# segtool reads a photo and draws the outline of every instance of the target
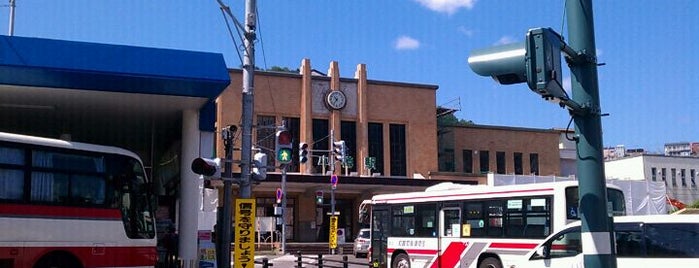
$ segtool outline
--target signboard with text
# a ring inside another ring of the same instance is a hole
[[[329,246],[332,250],[333,249],[337,248],[338,239],[337,235],[338,227],[338,217],[336,216],[330,216],[330,220],[329,239]]]
[[[236,199],[235,206],[235,226],[234,230],[235,234],[234,249],[233,247],[235,268],[254,268],[254,251],[255,247],[254,243],[255,227],[255,212],[256,210],[255,199]]]

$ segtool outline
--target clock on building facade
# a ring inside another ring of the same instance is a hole
[[[336,90],[331,90],[326,96],[325,101],[327,106],[331,109],[335,110],[339,110],[345,107],[346,105],[347,99],[345,95],[342,91]]]

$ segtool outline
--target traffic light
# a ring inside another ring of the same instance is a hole
[[[302,164],[307,162],[308,160],[308,144],[304,142],[300,142],[302,143],[299,143],[299,163],[301,163]]]
[[[323,191],[316,191],[315,200],[316,200],[316,204],[318,205],[322,205],[323,203]]]
[[[344,163],[344,162],[346,158],[346,145],[344,140],[340,140],[333,143],[333,149],[335,160]]]
[[[221,165],[220,167],[221,159],[219,158],[212,159],[199,157],[193,160],[191,166],[192,171],[197,174],[202,175],[207,179],[216,178],[216,179],[221,178]]]
[[[287,164],[291,163],[292,159],[292,136],[290,132],[285,130],[276,132],[275,149],[275,158],[278,163],[283,164]]]
[[[267,154],[261,152],[257,152],[253,157],[253,167],[252,169],[253,179],[258,181],[267,179],[266,178],[267,164]]]
[[[498,83],[506,85],[527,82],[529,88],[546,99],[568,100],[569,98],[562,86],[561,57],[561,50],[565,46],[560,35],[549,28],[535,28],[528,31],[524,42],[497,46],[474,50],[468,58],[468,64],[474,72],[482,76],[489,76],[495,79]]]

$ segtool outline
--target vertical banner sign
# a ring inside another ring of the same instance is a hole
[[[254,268],[254,250],[255,218],[256,205],[255,204],[255,199],[236,199],[235,208],[235,227],[233,230],[235,235],[234,248],[234,258],[235,268]]]
[[[337,248],[337,244],[338,218],[337,216],[330,216],[329,239],[329,245],[330,249],[334,249]]]

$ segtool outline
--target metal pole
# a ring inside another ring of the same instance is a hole
[[[286,181],[287,173],[287,165],[283,164],[282,167],[282,174],[281,183],[282,195],[281,208],[282,206],[281,213],[282,213],[281,217],[282,221],[281,232],[281,253],[285,255],[286,241],[286,228],[285,224],[286,218],[285,214],[286,210],[287,202]]]
[[[614,244],[614,237],[612,219],[608,212],[603,156],[603,149],[598,81],[592,4],[592,0],[576,0],[566,2],[566,12],[568,16],[569,46],[580,55],[579,60],[571,64],[573,100],[581,105],[586,112],[574,115],[575,129],[578,134],[577,145],[577,170],[579,179],[580,215],[582,227],[581,234],[585,267],[595,267],[616,268],[616,262]]]
[[[230,240],[231,236],[231,215],[232,213],[231,194],[233,179],[232,172],[233,133],[231,133],[228,126],[222,130],[222,137],[224,142],[225,158],[224,166],[225,174],[223,177],[224,189],[224,195],[223,214],[219,223],[219,229],[221,232],[218,236],[217,242],[221,243],[219,247],[222,251],[218,254],[220,259],[219,263],[222,268],[230,268],[231,242]]]
[[[256,0],[246,0],[245,4],[245,31],[243,69],[242,112],[242,126],[241,149],[241,163],[240,198],[251,198],[251,184],[250,175],[251,167],[252,137],[252,128],[254,108],[254,70],[255,66],[254,53],[254,41],[256,38],[255,28],[256,29]]]
[[[334,135],[334,131],[332,128],[330,131],[330,160],[329,158],[330,165],[331,175],[332,177],[335,173],[335,163],[334,142],[335,142]],[[335,188],[331,183],[331,217],[335,216]],[[335,248],[331,248],[331,254],[335,256]]]
[[[9,25],[8,36],[13,36],[14,28],[15,9],[15,0],[9,0],[10,15],[9,16]]]

